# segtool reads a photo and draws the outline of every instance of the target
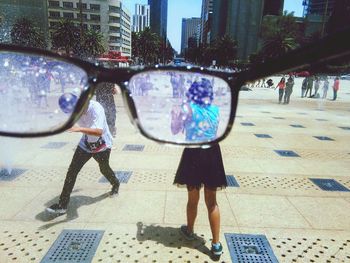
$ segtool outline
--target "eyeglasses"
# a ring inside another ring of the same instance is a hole
[[[145,137],[159,142],[189,146],[207,145],[221,141],[228,135],[232,127],[236,110],[239,92],[244,83],[269,76],[279,72],[287,72],[297,69],[307,69],[314,73],[323,71],[327,61],[349,56],[350,39],[342,37],[349,34],[348,30],[326,38],[319,42],[286,55],[239,72],[216,71],[197,67],[181,67],[159,66],[144,68],[105,68],[96,64],[46,51],[30,48],[18,47],[0,44],[0,135],[15,137],[36,137],[57,134],[69,128],[78,121],[100,83],[107,82],[118,84],[131,120]]]
[[[63,57],[55,53],[29,48],[16,47],[7,45],[0,45],[0,92],[1,96],[0,109],[0,135],[16,137],[36,137],[57,134],[71,127],[84,112],[100,83],[108,82],[118,84],[121,90],[124,101],[132,122],[137,126],[142,134],[148,138],[159,142],[186,145],[194,145],[211,143],[223,139],[228,133],[232,125],[237,103],[239,86],[235,84],[234,74],[207,70],[203,68],[153,67],[140,69],[124,68],[117,68],[113,69],[101,67],[96,63],[92,63],[73,58]],[[193,120],[185,120],[185,112],[176,119],[175,112],[182,109],[185,104],[193,108],[191,113]],[[174,125],[183,126],[182,132],[174,133]],[[213,116],[213,111],[217,111],[217,116]],[[198,102],[203,99],[202,106]],[[196,91],[192,88],[197,85]]]

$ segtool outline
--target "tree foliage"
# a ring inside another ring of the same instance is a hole
[[[298,47],[303,38],[304,33],[303,28],[299,26],[295,19],[293,12],[289,13],[285,11],[282,16],[266,16],[263,21],[261,29],[261,37],[263,41],[261,52],[264,58],[278,56]]]
[[[101,33],[90,29],[81,30],[79,26],[75,24],[70,20],[60,20],[59,23],[55,28],[51,36],[52,38],[52,44],[55,49],[63,49],[66,54],[71,54],[79,56],[85,58],[91,58],[96,57],[104,53],[105,49],[103,45],[103,37]]]
[[[31,47],[46,48],[47,44],[45,40],[44,34],[41,32],[39,28],[35,27],[34,23],[30,20],[26,18],[21,18],[16,20],[13,26],[10,34],[12,43],[16,45]]]

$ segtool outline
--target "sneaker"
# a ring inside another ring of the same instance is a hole
[[[111,197],[115,197],[118,196],[119,188],[119,184],[117,184],[113,186],[111,191],[110,194]]]
[[[182,225],[180,228],[180,232],[184,237],[186,240],[191,241],[195,240],[195,235],[194,233],[189,231],[187,226],[186,225]]]
[[[222,255],[223,251],[223,248],[221,243],[219,242],[220,243],[212,244],[211,251],[214,254],[212,255],[218,256]]]
[[[58,204],[54,204],[50,206],[51,207],[46,208],[46,211],[50,213],[58,215],[62,215],[66,213],[67,211],[67,209],[62,207],[62,206]]]

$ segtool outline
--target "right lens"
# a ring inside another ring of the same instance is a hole
[[[131,78],[128,88],[131,93],[136,109],[140,125],[144,132],[155,139],[171,143],[198,145],[208,143],[222,137],[227,128],[231,112],[231,91],[229,86],[223,79],[206,74],[187,72],[172,70],[159,70],[140,73]]]
[[[82,92],[87,86],[87,75],[85,71],[75,65],[56,59],[48,57],[14,52],[0,52],[0,94],[1,98],[0,103],[0,132],[10,133],[31,134],[47,132],[52,132],[64,126],[67,122],[75,108],[76,103]],[[62,107],[62,97],[65,103],[63,110]],[[74,102],[70,99],[75,98]],[[69,113],[67,110],[69,106]]]

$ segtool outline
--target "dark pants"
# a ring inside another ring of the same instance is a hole
[[[337,93],[338,91],[334,89],[333,90],[333,100],[336,100],[337,98]]]
[[[98,162],[101,172],[112,185],[118,185],[120,184],[118,179],[109,165],[109,159],[111,150],[109,149],[101,152],[95,153],[89,153],[85,151],[78,146],[75,152],[68,170],[62,191],[60,196],[59,203],[63,208],[67,207],[70,199],[70,195],[73,189],[78,174],[87,161],[92,157]]]
[[[282,101],[283,96],[284,92],[284,89],[279,89],[279,103],[283,102]]]
[[[284,98],[284,102],[285,104],[289,104],[290,100],[290,97],[293,91],[293,89],[287,88],[286,87]]]

